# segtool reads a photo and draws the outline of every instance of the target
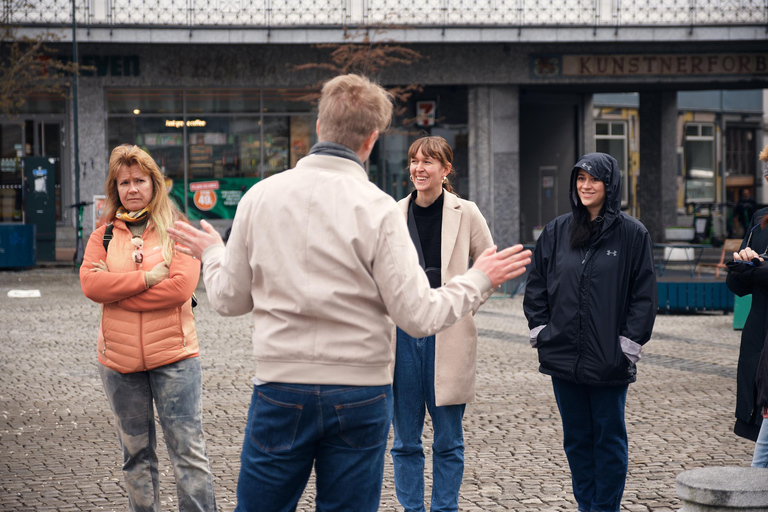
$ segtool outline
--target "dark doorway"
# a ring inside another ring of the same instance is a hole
[[[534,229],[544,225],[558,216],[571,211],[568,192],[570,174],[574,163],[578,157],[581,117],[580,113],[582,101],[579,95],[528,93],[522,92],[520,103],[520,137],[521,237],[524,242],[534,241]]]

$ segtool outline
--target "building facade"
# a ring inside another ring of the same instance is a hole
[[[663,241],[663,229],[699,204],[732,202],[746,188],[761,202],[768,202],[756,159],[766,134],[762,88],[768,88],[768,56],[765,0],[740,0],[739,5],[678,0],[620,3],[609,0],[534,2],[530,0],[471,2],[446,0],[403,3],[396,0],[299,0],[288,5],[230,0],[217,2],[163,0],[156,10],[134,0],[76,0],[78,62],[91,67],[78,78],[78,98],[32,97],[19,117],[0,119],[3,165],[0,223],[23,221],[22,178],[16,158],[36,155],[54,160],[56,247],[59,259],[72,257],[76,219],[70,205],[79,200],[90,202],[102,195],[110,149],[121,143],[137,144],[147,150],[166,173],[169,192],[192,219],[209,218],[223,231],[231,220],[240,197],[252,184],[293,166],[317,140],[312,94],[330,73],[305,64],[330,62],[333,49],[353,44],[396,45],[416,51],[422,58],[405,64],[392,62],[373,75],[385,86],[420,85],[419,89],[403,103],[390,131],[380,139],[368,164],[371,180],[398,199],[408,192],[407,147],[421,134],[443,135],[454,148],[458,193],[478,203],[500,245],[532,241],[534,228],[569,210],[567,195],[571,167],[581,153],[598,150],[616,155],[626,175],[622,205],[647,225],[655,240]],[[34,35],[45,29],[57,32],[59,55],[72,57],[72,3],[50,0],[5,14],[19,35]],[[88,207],[83,222],[86,234],[95,226],[99,211]],[[72,148],[75,107],[78,121],[79,159],[76,166]]]

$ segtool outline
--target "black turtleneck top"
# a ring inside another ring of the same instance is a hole
[[[441,267],[441,243],[442,215],[445,191],[430,205],[426,207],[422,207],[416,204],[415,200],[417,192],[414,191],[411,198],[414,216],[425,262],[426,268],[438,269],[435,271],[426,272],[432,288],[437,288],[441,286],[441,278],[439,270]]]

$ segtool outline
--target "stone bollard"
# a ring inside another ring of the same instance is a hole
[[[677,475],[676,484],[677,494],[683,501],[683,508],[678,512],[730,512],[735,511],[768,512],[768,469],[748,467],[711,467],[689,470]]]

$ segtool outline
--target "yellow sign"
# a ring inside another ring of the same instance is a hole
[[[204,120],[197,119],[191,120],[186,121],[186,127],[205,127],[208,123]],[[184,120],[165,120],[165,127],[180,128],[184,126]]]

